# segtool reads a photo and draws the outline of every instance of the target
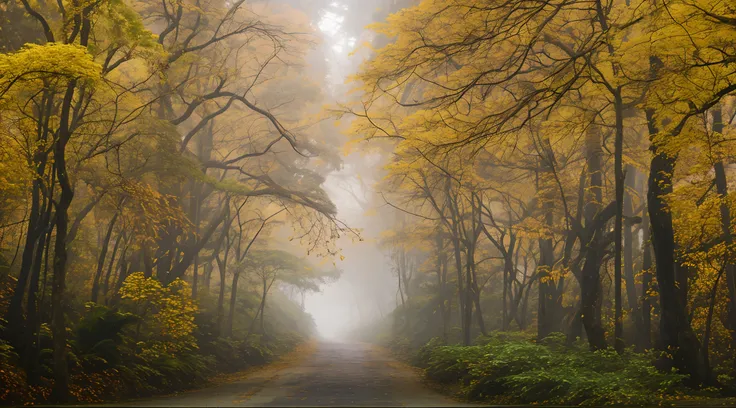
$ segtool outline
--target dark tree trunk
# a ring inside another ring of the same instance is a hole
[[[91,302],[97,303],[98,300],[100,281],[104,267],[110,242],[115,224],[118,218],[119,212],[116,212],[113,216],[109,224],[101,246],[100,253],[98,259],[97,268],[93,279],[91,297]],[[112,263],[115,260],[111,260]]]
[[[730,209],[727,204],[728,188],[725,167],[723,161],[718,161],[714,164],[715,178],[715,182],[718,194],[722,201],[720,205],[721,223],[724,239],[728,247],[732,247],[733,243],[733,236],[731,230],[731,220]],[[727,317],[725,325],[730,332],[731,336],[731,349],[736,351],[736,268],[734,265],[734,261],[731,257],[727,257],[725,261],[725,266],[726,282],[729,298],[727,310]],[[721,107],[713,108],[713,131],[722,135],[724,126]]]
[[[42,219],[42,215],[40,191],[42,181],[38,173],[32,187],[31,202],[26,240],[22,254],[20,270],[13,293],[11,297],[5,319],[7,322],[7,331],[10,335],[11,343],[17,350],[23,351],[23,334],[25,330],[25,325],[23,313],[23,303],[34,260],[34,254],[39,240],[45,230]]]
[[[105,300],[105,304],[109,303],[108,302],[109,296],[109,286],[112,273],[115,268],[115,262],[119,248],[121,242],[125,241],[125,235],[124,231],[122,231],[116,238],[112,253],[111,258],[102,286],[102,292]],[[127,249],[127,245],[121,254],[121,260],[125,255]]]
[[[620,354],[624,352],[625,345],[623,337],[623,315],[622,292],[622,250],[623,236],[622,238],[623,226],[624,175],[623,166],[623,140],[624,134],[622,89],[619,85],[613,93],[614,99],[615,116],[614,165],[616,211],[614,223],[614,348]]]
[[[37,341],[38,337],[37,334],[40,329],[40,322],[39,315],[40,313],[37,294],[38,292],[42,266],[44,258],[44,252],[48,253],[53,228],[50,226],[40,235],[35,251],[35,259],[32,266],[31,280],[28,291],[27,305],[26,309],[27,313],[24,332],[25,336],[24,343],[28,348],[24,356],[25,362],[25,369],[27,376],[27,381],[31,384],[38,384],[40,380],[39,361],[40,346]],[[52,209],[51,198],[47,202],[42,221],[42,225],[49,225],[51,218],[51,211]]]
[[[71,137],[70,122],[70,114],[77,81],[71,80],[68,86],[61,107],[59,134],[54,147],[54,165],[60,190],[60,196],[56,206],[56,233],[52,285],[52,310],[51,329],[53,337],[54,382],[51,398],[54,402],[66,402],[69,397],[69,378],[67,360],[65,313],[66,307],[65,301],[67,262],[67,241],[69,210],[74,194],[73,188],[67,172],[65,149]]]
[[[540,257],[537,269],[539,286],[538,301],[538,322],[537,339],[546,338],[551,333],[560,331],[560,327],[562,316],[562,294],[551,274],[554,263],[554,250],[552,238],[541,238],[539,241]],[[544,198],[543,210],[546,225],[551,228],[554,222],[554,205],[555,192],[551,186],[544,185],[540,187]],[[548,178],[553,177],[555,161],[554,156],[547,140],[541,161],[541,178]],[[550,180],[541,180],[545,184],[549,184]]]
[[[689,385],[696,386],[703,383],[703,367],[698,339],[691,327],[681,293],[678,289],[678,279],[675,255],[675,240],[671,214],[663,197],[672,192],[673,175],[676,158],[665,153],[653,140],[657,132],[652,111],[647,111],[652,155],[648,185],[648,208],[661,309],[660,322],[660,333],[661,349],[671,351],[673,360],[663,362],[674,367],[689,376]]]
[[[34,153],[32,163],[35,172],[31,190],[31,206],[28,219],[28,225],[18,278],[6,313],[7,331],[10,335],[11,344],[22,353],[25,340],[23,336],[25,323],[23,317],[23,302],[34,259],[34,252],[37,246],[37,242],[47,229],[42,219],[43,215],[41,200],[42,188],[47,168],[49,154],[45,146],[49,137],[49,121],[53,113],[55,101],[54,93],[49,91],[43,94],[41,106],[43,111],[39,111],[39,123],[43,122],[44,126],[38,126],[37,135],[38,147]]]
[[[217,311],[216,324],[218,336],[223,334],[224,306],[224,301],[226,278],[227,250],[223,260],[219,256],[216,256],[216,261],[218,265],[218,269],[220,278],[220,282],[217,305]]]
[[[636,332],[635,337],[640,339],[640,333],[644,331],[641,312],[639,305],[637,292],[634,275],[634,259],[633,255],[634,239],[631,222],[624,222],[623,238],[624,242],[623,253],[624,274],[626,285],[626,290],[629,314],[633,320]],[[627,190],[624,196],[624,209],[626,217],[633,217],[633,206],[630,192],[636,189],[636,175],[634,167],[629,165],[626,174],[626,184]]]
[[[642,329],[637,338],[638,347],[640,351],[651,348],[651,300],[649,292],[652,281],[652,259],[650,227],[648,212],[644,207],[642,221],[643,234],[642,251],[642,291],[641,312]]]
[[[225,336],[232,336],[237,294],[238,288],[238,284],[240,276],[241,270],[236,270],[233,275],[231,287],[231,295],[229,305],[229,310],[226,328],[225,329]]]
[[[603,172],[601,157],[602,153],[600,127],[592,123],[586,137],[586,160],[590,179],[589,186],[590,195],[585,206],[586,236],[587,242],[582,243],[586,246],[585,262],[582,270],[581,283],[581,302],[580,317],[586,332],[590,348],[594,350],[603,349],[607,347],[604,330],[601,322],[600,309],[601,292],[600,269],[605,245],[603,241],[604,229],[604,222],[594,226],[594,221],[601,210],[601,204],[603,200],[602,188]]]
[[[452,240],[454,255],[455,265],[457,276],[459,311],[463,336],[463,345],[470,345],[470,341],[469,322],[466,318],[465,311],[465,291],[463,281],[462,264],[461,251],[459,239],[458,239],[453,235]]]

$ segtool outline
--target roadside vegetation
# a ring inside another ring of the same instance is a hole
[[[200,308],[192,299],[190,285],[180,280],[164,288],[155,280],[136,272],[126,280],[121,289],[121,299],[113,307],[89,302],[69,316],[77,322],[69,327],[68,366],[71,384],[70,394],[77,402],[99,402],[152,396],[204,386],[217,374],[234,372],[269,363],[310,338],[314,333],[313,323],[297,304],[281,294],[274,293],[272,303],[268,308],[267,332],[248,332],[260,302],[258,292],[248,292],[237,302],[236,311],[239,315],[235,322],[232,336],[217,335],[215,298],[210,295],[203,297]],[[9,404],[49,402],[52,390],[53,366],[51,333],[47,326],[42,326],[37,340],[42,348],[34,367],[39,378],[32,384],[27,378],[21,357],[7,342],[0,343],[0,400]]]

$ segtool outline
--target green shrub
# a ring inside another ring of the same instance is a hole
[[[483,337],[480,345],[470,346],[438,346],[436,341],[428,343],[417,355],[418,365],[424,367],[428,379],[443,383],[460,383],[468,398],[480,400],[495,399],[511,403],[538,404],[568,404],[601,405],[607,404],[630,405],[655,404],[681,384],[684,377],[678,374],[658,371],[652,364],[656,356],[628,351],[620,355],[611,349],[591,352],[582,344],[570,346],[565,344],[564,337],[557,334],[538,342],[522,338],[510,339],[501,335]]]
[[[411,362],[412,364],[421,368],[428,368],[428,363],[431,357],[431,354],[435,348],[446,345],[442,338],[437,337],[433,337],[429,342],[422,346],[412,358]]]
[[[124,340],[123,329],[138,320],[137,316],[129,313],[122,313],[94,303],[87,303],[87,312],[76,326],[74,339],[71,341],[74,351],[72,355],[78,358],[80,364],[89,372],[98,372],[110,368],[118,367],[122,360],[121,346]]]
[[[483,349],[479,347],[442,346],[434,349],[427,364],[426,373],[429,378],[435,381],[446,383],[461,381],[468,379],[471,363],[480,359],[483,355]]]

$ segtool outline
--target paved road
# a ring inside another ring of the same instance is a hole
[[[280,362],[219,385],[208,388],[160,398],[126,402],[124,406],[456,406],[465,405],[441,395],[425,387],[416,371],[393,359],[384,352],[367,344],[356,343],[320,342],[303,351],[301,356]]]

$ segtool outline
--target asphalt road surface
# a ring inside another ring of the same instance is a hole
[[[170,396],[119,403],[115,406],[426,406],[457,406],[466,405],[439,394],[423,385],[417,371],[393,359],[383,351],[368,344],[358,343],[320,342],[297,351],[281,361],[254,371],[230,377],[211,387]]]

